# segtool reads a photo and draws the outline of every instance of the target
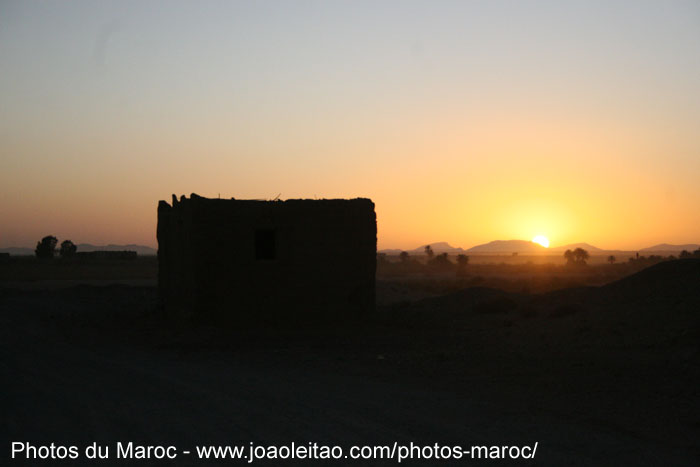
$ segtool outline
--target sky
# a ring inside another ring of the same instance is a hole
[[[700,1],[293,1],[20,1],[0,1],[0,247],[31,246],[48,233],[80,244],[136,243],[155,246],[156,203],[174,194],[264,199],[369,197],[376,203],[379,248],[411,248],[441,240],[464,248],[494,240],[549,238],[553,246],[584,241],[608,249],[640,249],[660,242],[700,244]]]

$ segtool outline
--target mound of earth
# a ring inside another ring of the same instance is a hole
[[[692,258],[690,259],[682,259],[662,262],[647,268],[639,272],[605,286],[602,289],[608,292],[646,296],[657,294],[684,296],[700,296],[700,259]]]

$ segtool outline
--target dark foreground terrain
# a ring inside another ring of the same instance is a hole
[[[510,293],[488,288],[469,288],[447,295],[420,299],[403,285],[380,281],[378,316],[367,322],[335,328],[307,328],[304,332],[223,330],[215,327],[184,328],[167,324],[156,315],[156,288],[121,285],[56,287],[0,285],[0,359],[2,387],[2,465],[49,465],[49,461],[10,460],[10,441],[85,446],[94,442],[113,446],[116,441],[170,445],[193,452],[196,445],[284,445],[312,442],[344,446],[409,444],[428,445],[519,445],[539,443],[535,461],[508,461],[520,465],[700,465],[700,260],[666,261],[607,286],[566,289],[538,295]],[[201,461],[181,455],[174,461],[72,461],[63,465],[235,465],[235,461]],[[437,461],[433,459],[408,465],[492,464],[486,460]],[[396,460],[340,461],[326,465],[398,465]],[[266,465],[286,465],[274,460]]]

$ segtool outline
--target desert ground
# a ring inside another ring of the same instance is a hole
[[[3,389],[3,465],[45,465],[48,461],[10,460],[10,441],[75,445],[125,443],[174,445],[192,451],[196,445],[320,443],[344,446],[413,443],[421,445],[521,445],[539,443],[535,460],[504,461],[503,465],[700,465],[700,259],[666,261],[603,284],[568,287],[570,277],[540,291],[532,285],[525,291],[516,277],[506,277],[500,289],[488,274],[472,274],[465,279],[378,276],[376,315],[351,324],[300,329],[224,329],[211,326],[174,324],[158,314],[155,259],[144,258],[133,264],[74,266],[70,272],[58,265],[0,264],[0,343]],[[128,465],[235,465],[231,460],[219,462],[182,456],[173,461],[131,461]],[[396,460],[346,460],[311,465],[397,465]],[[410,465],[452,465],[496,462],[483,460],[433,461],[403,461]],[[97,462],[80,459],[62,465],[121,465],[117,460]],[[284,465],[291,462],[256,462],[267,465]]]

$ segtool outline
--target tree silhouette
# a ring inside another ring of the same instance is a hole
[[[439,254],[435,257],[434,262],[437,264],[444,265],[449,263],[448,257],[448,253],[444,252],[440,254]]]
[[[685,250],[682,250],[679,256],[681,258],[688,258],[692,257],[692,255],[689,251]]]
[[[568,249],[564,252],[564,256],[567,261],[567,264],[572,264],[575,262],[575,258],[572,250]]]
[[[611,256],[608,256],[607,260],[611,265],[615,263],[616,259],[617,258],[613,255],[609,255]]]
[[[433,258],[428,260],[427,266],[436,270],[446,270],[451,269],[454,265],[448,258],[448,252],[444,252],[434,256]]]
[[[428,257],[429,260],[433,258],[434,256],[434,252],[431,247],[430,245],[426,245],[424,249],[425,253]]]
[[[462,268],[466,267],[469,262],[469,256],[468,256],[464,254],[459,254],[457,257],[457,264]]]
[[[581,248],[576,248],[573,252],[573,254],[575,258],[575,262],[579,264],[586,264],[586,261],[589,257],[589,253],[585,250]]]
[[[402,263],[404,263],[408,262],[410,256],[408,252],[404,251],[402,251],[399,255],[399,257]]]
[[[49,235],[43,238],[38,242],[35,250],[35,254],[37,258],[48,259],[53,258],[55,253],[57,242],[58,244],[57,237]]]
[[[574,250],[569,250],[571,249],[565,251],[564,256],[567,260],[567,264],[572,265],[585,265],[586,261],[589,257],[589,253],[585,250],[581,248],[577,248]]]
[[[59,253],[61,257],[70,257],[75,254],[77,250],[77,246],[70,240],[66,240],[61,243]]]

